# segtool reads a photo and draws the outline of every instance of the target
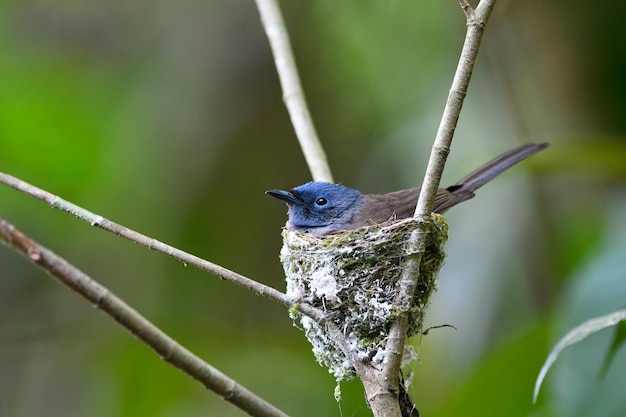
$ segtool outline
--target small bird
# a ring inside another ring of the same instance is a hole
[[[335,184],[324,182],[309,182],[289,190],[268,190],[266,193],[287,203],[289,216],[288,229],[317,236],[321,236],[341,231],[357,229],[366,225],[384,223],[390,220],[398,220],[413,216],[421,188],[413,188],[382,194],[361,194],[358,190]],[[476,190],[510,167],[547,147],[547,143],[540,144],[526,144],[504,153],[490,161],[453,185],[443,189],[438,189],[433,212],[442,213],[457,204],[472,198]]]

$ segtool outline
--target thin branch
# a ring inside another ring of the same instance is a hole
[[[139,245],[169,256],[182,262],[186,265],[190,265],[241,286],[260,296],[265,297],[287,307],[292,307],[294,301],[278,290],[253,280],[221,266],[205,260],[125,227],[89,211],[48,192],[7,174],[0,173],[0,183],[47,203],[54,208],[71,214],[79,219],[87,222],[92,225],[126,239]],[[299,303],[294,306],[301,312],[321,324],[325,316],[323,312],[305,303]]]
[[[476,10],[472,9],[466,0],[459,0],[460,5],[467,18],[467,29],[466,36],[452,84],[432,149],[418,202],[416,206],[414,217],[422,217],[430,215],[434,206],[434,202],[451,144],[453,136],[466,94],[486,23],[495,4],[495,0],[481,0]],[[399,382],[398,374],[403,348],[405,344],[408,321],[408,311],[416,286],[419,268],[423,252],[419,252],[405,262],[398,284],[398,294],[394,304],[402,313],[397,320],[391,323],[386,350],[386,361],[381,374],[381,380],[394,387],[398,386]],[[416,235],[416,247],[425,247],[426,233],[420,233]],[[388,395],[379,395],[380,402],[389,404],[397,400]]]
[[[467,21],[468,20],[472,18],[473,18],[474,10],[468,2],[467,0],[458,0],[459,4],[461,7],[466,16]]]
[[[79,294],[119,323],[153,350],[166,362],[171,364],[236,406],[253,416],[288,417],[285,413],[239,384],[189,351],[162,331],[106,288],[95,281],[71,264],[24,234],[4,219],[0,217],[0,242],[15,250],[56,279]]]
[[[436,195],[449,151],[453,136],[467,91],[474,65],[487,21],[494,6],[496,0],[482,0],[476,10],[472,10],[465,0],[460,2],[467,17],[467,31],[463,47],[446,104],[433,146],[415,213],[415,217],[431,214],[433,208]]]
[[[264,29],[269,40],[283,93],[283,100],[288,110],[297,137],[314,180],[318,181],[333,182],[332,174],[324,151],[316,132],[306,101],[299,77],[288,34],[277,0],[256,0]]]

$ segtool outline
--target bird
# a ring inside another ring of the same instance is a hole
[[[287,191],[274,189],[269,190],[265,193],[287,203],[289,219],[287,225],[287,230],[318,236],[323,236],[343,231],[357,229],[368,225],[385,223],[391,220],[400,220],[413,216],[420,191],[420,187],[401,190],[383,194],[362,194],[357,190],[338,184],[316,181],[311,181]],[[485,164],[451,186],[437,190],[433,212],[441,214],[457,204],[473,198],[476,190],[512,166],[547,147],[549,143],[529,143],[503,153]]]

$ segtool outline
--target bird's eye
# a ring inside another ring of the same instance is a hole
[[[328,202],[326,198],[321,197],[316,200],[316,205],[321,206],[323,206],[327,204]]]

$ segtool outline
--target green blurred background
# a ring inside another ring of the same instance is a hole
[[[582,1],[500,0],[489,23],[444,178],[450,184],[496,154],[525,142],[550,140],[552,146],[484,188],[477,198],[449,212],[450,241],[428,325],[452,324],[415,341],[420,357],[410,391],[423,416],[626,416],[626,353],[619,349],[605,375],[601,371],[613,333],[607,330],[566,351],[549,374],[537,405],[530,404],[534,380],[551,346],[575,324],[626,305],[626,4],[614,0],[594,5]],[[266,189],[292,187],[310,179],[284,108],[275,70],[253,1],[6,1],[0,2],[0,169],[122,224],[283,290],[284,284],[278,257],[286,207],[263,194]],[[464,37],[465,18],[455,1],[317,1],[282,1],[307,97],[337,180],[366,192],[384,192],[419,184]],[[201,357],[294,416],[369,416],[359,381],[342,384],[343,402],[333,400],[334,379],[316,363],[304,337],[292,324],[284,308],[216,278],[91,227],[5,187],[0,187],[0,214],[101,282]],[[0,417],[64,416],[240,416],[244,414],[165,363],[108,318],[5,247],[0,247]]]

